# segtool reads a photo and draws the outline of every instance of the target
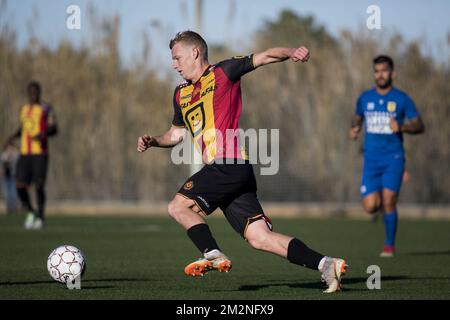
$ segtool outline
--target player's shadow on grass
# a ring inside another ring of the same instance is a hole
[[[314,282],[288,283],[272,283],[268,284],[248,285],[243,285],[239,287],[237,291],[255,291],[267,288],[281,286],[286,286],[290,288],[313,289],[315,290],[320,289],[324,289],[324,284],[318,280]],[[352,278],[343,278],[342,283],[344,291],[350,291],[354,292],[359,291],[366,291],[365,285],[366,285],[367,278],[363,277],[356,277]],[[413,279],[413,278],[405,276],[382,276],[381,280],[382,282],[404,280]],[[356,288],[348,288],[347,285],[352,285],[354,284],[360,284],[364,285],[364,289]]]
[[[319,281],[317,282],[292,283],[279,283],[252,285],[244,285],[239,287],[237,291],[257,291],[263,289],[275,287],[287,287],[295,289],[307,289],[322,290],[326,289],[325,285]],[[343,289],[346,291],[363,291],[363,289],[345,288]]]
[[[124,278],[115,278],[111,279],[90,279],[82,280],[82,286],[84,284],[83,283],[102,282],[139,282],[152,281],[149,279],[144,279]],[[26,285],[50,284],[52,284],[57,283],[54,281],[48,280],[50,281],[34,281],[12,282],[0,282],[0,286]],[[114,286],[107,286],[99,287],[90,286],[82,288],[90,289],[99,288],[111,288]]]
[[[101,289],[108,289],[117,288],[114,286],[81,286],[81,289],[84,290]]]
[[[450,256],[450,250],[446,250],[442,251],[428,251],[416,252],[408,253],[405,255],[420,256],[438,256],[440,255],[447,256],[445,255]]]
[[[26,281],[24,282],[0,282],[0,286],[20,285],[26,285],[43,284],[50,284],[57,283],[54,281]]]

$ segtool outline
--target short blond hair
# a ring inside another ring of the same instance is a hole
[[[208,47],[205,40],[197,33],[193,31],[187,30],[188,31],[178,32],[173,39],[172,38],[169,44],[169,48],[172,49],[175,45],[176,44],[182,42],[188,44],[195,45],[199,50],[201,55],[206,62],[208,59]]]

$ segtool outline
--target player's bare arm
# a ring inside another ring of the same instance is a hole
[[[258,67],[272,63],[281,62],[290,59],[294,62],[298,62],[299,61],[303,62],[307,62],[310,56],[309,50],[306,47],[302,46],[298,48],[271,48],[259,53],[254,54],[254,61],[255,67]]]
[[[12,144],[15,139],[20,137],[21,133],[21,127],[19,127],[19,129],[10,136],[6,141],[3,146],[3,149],[6,149],[8,146]]]
[[[37,141],[41,141],[47,137],[50,137],[54,136],[58,134],[58,127],[56,123],[51,125],[50,125],[45,133],[40,133],[33,137],[33,140]]]
[[[356,140],[358,137],[358,135],[361,130],[363,119],[361,116],[357,115],[353,115],[351,122],[351,128],[349,133],[350,137],[352,140]]]
[[[155,136],[145,135],[138,137],[137,151],[142,152],[146,151],[148,148],[152,147],[169,148],[173,147],[182,142],[184,135],[185,129],[172,125],[170,129],[167,132],[160,136]]]
[[[425,131],[425,127],[421,118],[419,117],[414,119],[413,119],[403,124],[399,129],[400,130],[405,133],[412,134],[420,134],[424,132]],[[398,122],[397,125],[398,127]]]

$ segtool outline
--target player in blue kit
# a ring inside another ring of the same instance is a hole
[[[395,238],[397,227],[397,211],[396,206],[402,182],[405,158],[403,144],[403,133],[415,134],[424,133],[424,125],[412,99],[404,92],[392,86],[395,76],[393,60],[387,56],[381,55],[373,59],[375,83],[375,88],[362,93],[357,102],[356,111],[353,117],[350,132],[350,139],[356,140],[361,130],[363,122],[365,123],[364,155],[363,172],[360,190],[365,211],[373,214],[383,207],[386,238],[385,244],[380,257],[393,257],[395,253]]]

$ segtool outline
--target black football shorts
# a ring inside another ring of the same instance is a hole
[[[16,170],[16,176],[15,178],[17,183],[27,184],[28,185],[32,183],[42,185],[44,185],[46,180],[48,164],[48,155],[44,154],[42,155],[21,155],[18,160]]]
[[[231,226],[244,238],[247,227],[253,222],[261,219],[265,221],[270,230],[272,230],[272,224],[269,218],[265,215],[256,195],[257,187],[252,165],[247,163],[243,164],[214,164],[205,165],[202,169],[187,180],[177,193],[187,198],[192,199],[205,215],[208,215],[218,208],[222,210]]]

